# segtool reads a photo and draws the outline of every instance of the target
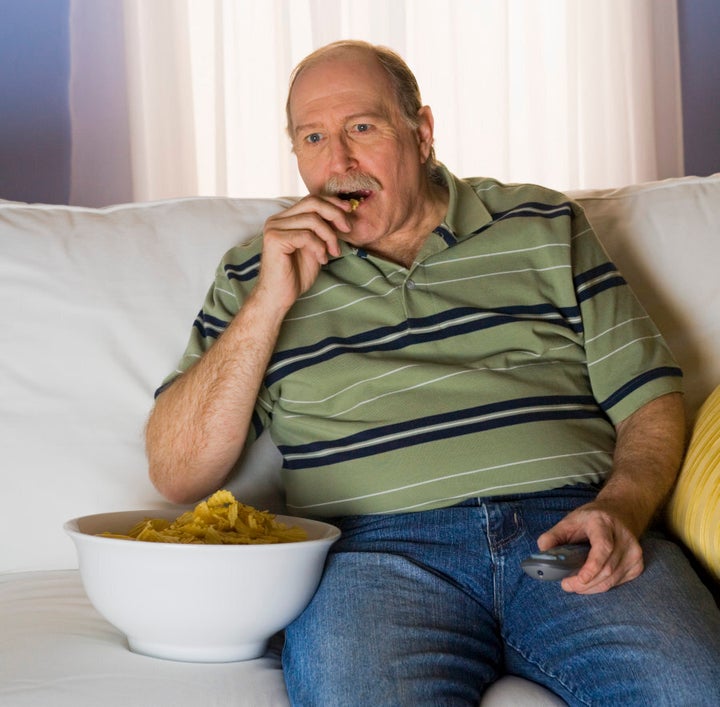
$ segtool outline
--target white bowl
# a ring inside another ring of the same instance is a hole
[[[304,528],[309,536],[307,541],[261,545],[196,545],[143,542],[97,536],[102,532],[126,533],[134,524],[146,518],[176,518],[178,512],[153,510],[117,512],[85,516],[68,521],[63,527],[76,545],[81,576],[87,596],[100,614],[126,635],[130,649],[134,652],[166,659],[197,662],[227,662],[257,658],[265,652],[269,638],[292,622],[308,604],[317,588],[329,548],[341,536],[338,528],[322,522],[286,516],[277,516],[277,521]]]

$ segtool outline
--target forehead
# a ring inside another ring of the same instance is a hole
[[[374,56],[366,52],[346,51],[321,58],[301,71],[292,87],[289,101],[290,117],[294,126],[308,122],[315,122],[327,116],[345,111],[350,115],[364,112],[387,113],[395,103],[389,78],[383,68]]]

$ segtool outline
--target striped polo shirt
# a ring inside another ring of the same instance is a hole
[[[315,517],[413,511],[450,505],[469,497],[541,491],[569,484],[600,482],[610,473],[617,423],[661,394],[681,390],[681,374],[659,333],[600,245],[581,208],[562,194],[532,185],[504,185],[491,179],[458,179],[445,170],[450,199],[446,218],[429,236],[410,269],[342,243],[342,254],[324,265],[314,285],[288,312],[258,397],[250,441],[267,426],[284,459],[282,472],[290,513]],[[222,333],[257,280],[262,243],[261,238],[227,252],[194,327],[184,358],[166,383],[191,366]]]

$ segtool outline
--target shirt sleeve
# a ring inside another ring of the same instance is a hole
[[[682,373],[661,334],[603,248],[580,206],[573,203],[572,263],[574,287],[582,318],[588,373],[595,398],[615,425],[655,398],[671,392],[682,392]]]
[[[216,271],[214,280],[209,288],[201,308],[193,322],[185,350],[175,370],[166,376],[155,393],[155,398],[159,395],[181,376],[197,363],[219,338],[237,313],[255,282],[259,269],[259,255],[255,253],[254,242],[231,249],[222,259]],[[263,384],[257,399],[247,443],[254,441],[269,424],[271,407]]]

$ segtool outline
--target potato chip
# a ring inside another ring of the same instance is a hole
[[[143,520],[131,528],[126,535],[113,533],[100,533],[105,537],[151,542],[161,542],[191,544],[267,544],[307,540],[307,533],[301,528],[294,526],[288,526],[276,520],[274,515],[266,511],[260,511],[236,500],[229,490],[219,490],[205,501],[198,503],[193,510],[184,512],[173,521],[156,518]]]

